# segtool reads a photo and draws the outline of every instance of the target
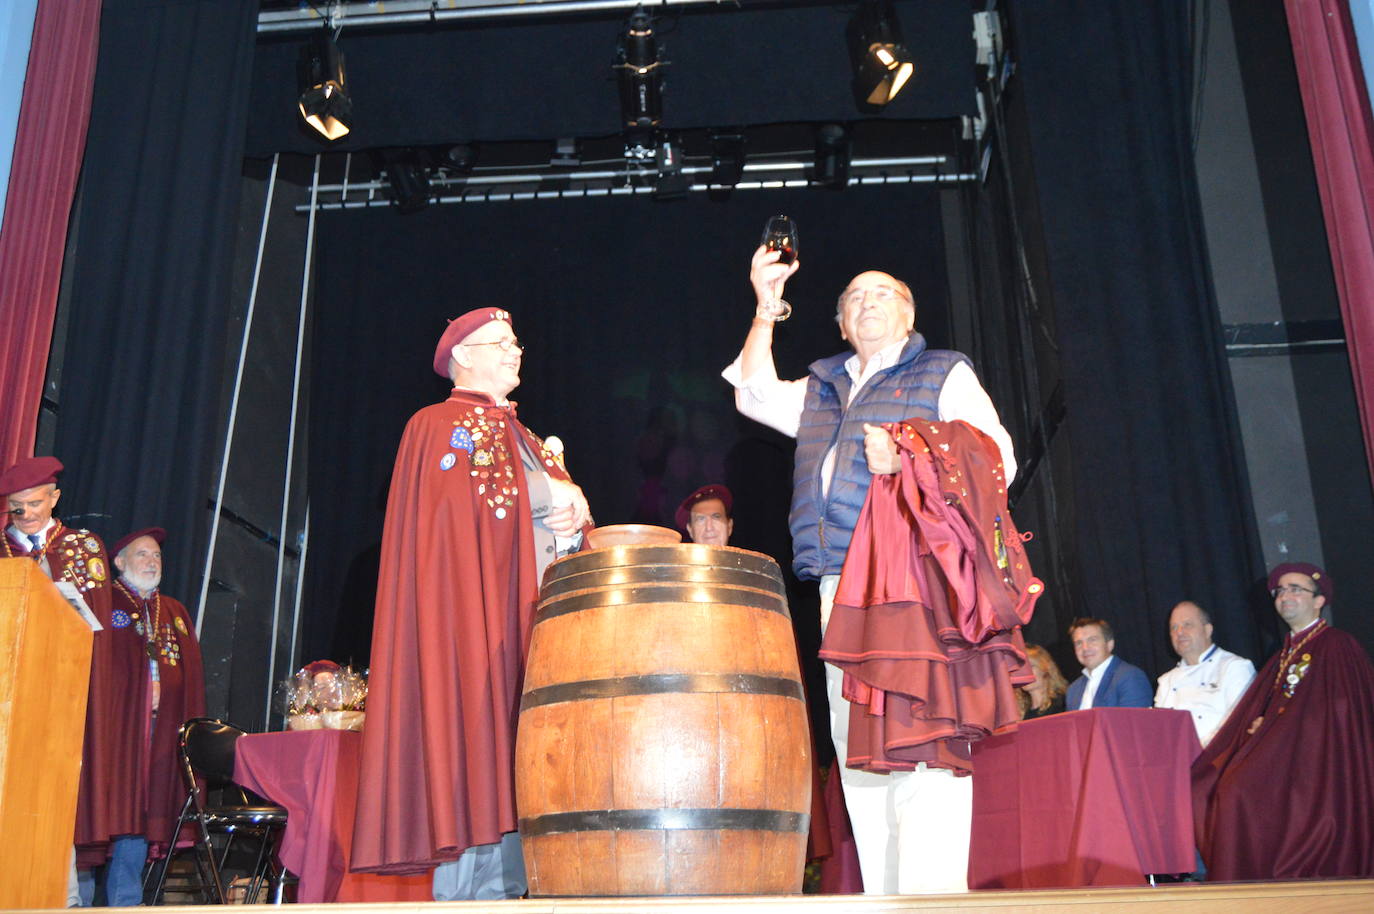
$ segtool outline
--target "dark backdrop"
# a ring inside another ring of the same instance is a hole
[[[1212,611],[1218,642],[1258,661],[1264,656],[1259,632],[1276,622],[1271,602],[1250,600],[1262,569],[1204,239],[1191,144],[1191,50],[1189,4],[1116,3],[1058,0],[1015,3],[1013,39],[1027,122],[1024,156],[1035,176],[1065,390],[1065,424],[1075,512],[1057,533],[1072,551],[1081,611],[1106,618],[1116,627],[1118,653],[1155,675],[1176,662],[1167,639],[1167,618],[1175,602],[1191,598]]]
[[[134,528],[155,525],[167,528],[166,590],[196,609],[208,530],[206,505],[223,436],[219,398],[230,302],[228,297],[257,3],[242,0],[105,0],[88,141],[68,249],[67,340],[61,379],[55,453],[66,464],[60,517],[114,540]],[[215,658],[227,648],[207,644],[207,654]]]
[[[787,289],[796,314],[779,329],[775,350],[781,377],[801,377],[810,361],[844,349],[833,318],[835,297],[854,273],[875,266],[910,280],[920,303],[919,325],[935,345],[948,344],[947,293],[937,194],[925,185],[893,185],[829,193],[812,190],[744,193],[722,203],[701,197],[659,204],[646,197],[447,205],[404,217],[391,210],[325,212],[319,222],[311,427],[311,531],[303,657],[365,658],[370,644],[373,592],[386,489],[400,433],[411,412],[446,397],[448,386],[431,370],[433,347],[448,318],[487,302],[511,308],[517,334],[528,345],[516,398],[522,420],[539,435],[558,434],[566,442],[568,467],[588,496],[598,524],[638,521],[670,525],[680,498],[703,483],[724,480],[737,495],[734,545],[763,551],[791,565],[786,520],[791,488],[792,441],[736,414],[730,387],[718,374],[737,354],[753,312],[747,265],[767,215],[784,211],[800,222],[802,268]],[[812,597],[805,587],[793,595],[804,651],[814,658],[817,624]]]

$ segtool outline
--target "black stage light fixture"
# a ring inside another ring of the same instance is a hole
[[[900,23],[890,0],[864,0],[846,25],[846,35],[854,73],[853,85],[855,96],[861,108],[885,106],[901,91],[914,73],[915,67],[911,54],[904,45]]]
[[[839,189],[847,186],[849,176],[851,155],[849,135],[845,128],[838,124],[825,124],[818,129],[816,135],[813,177],[813,182],[820,186]]]
[[[617,61],[612,68],[617,71],[623,125],[625,129],[627,146],[647,147],[652,139],[652,133],[662,120],[663,61],[659,60],[659,51],[651,17],[640,5],[630,16],[619,41]]]
[[[563,167],[576,167],[582,164],[581,142],[576,138],[564,137],[555,139],[554,150],[549,162],[550,166]]]
[[[447,170],[459,175],[467,175],[471,173],[476,163],[478,156],[478,151],[475,145],[467,143],[458,143],[447,148],[443,153],[442,164]]]
[[[655,162],[657,169],[657,175],[654,192],[655,199],[662,200],[679,199],[687,196],[690,186],[690,180],[682,171],[682,150],[679,138],[665,134],[660,139],[655,150]]]
[[[709,180],[712,185],[732,187],[738,183],[742,176],[746,158],[744,134],[738,133],[712,133],[710,139],[712,150],[712,169]]]
[[[431,190],[428,170],[417,151],[409,148],[382,150],[381,157],[383,165],[398,211],[402,213],[412,213],[425,209],[430,202]]]
[[[316,33],[302,49],[298,62],[299,112],[305,123],[326,140],[335,141],[348,134],[352,124],[352,103],[346,91],[344,59],[327,25]]]

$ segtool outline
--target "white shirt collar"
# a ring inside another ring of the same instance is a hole
[[[1109,655],[1109,657],[1093,670],[1083,669],[1083,675],[1093,682],[1099,681],[1109,666],[1115,659],[1115,655]]]
[[[866,365],[861,366],[858,353],[852,355],[844,362],[844,369],[856,386],[860,385],[864,379],[872,376],[875,372],[893,366],[911,337],[908,335],[880,350],[871,357]]]
[[[1200,656],[1197,664],[1189,664],[1181,657],[1178,666],[1184,668],[1200,666],[1212,659],[1215,654],[1219,650],[1219,646],[1214,643]]]
[[[29,552],[33,551],[32,544],[28,534],[23,533],[12,523],[8,528],[16,542]],[[46,525],[37,533],[43,546],[47,544],[49,533],[57,526],[55,518],[50,518]]]

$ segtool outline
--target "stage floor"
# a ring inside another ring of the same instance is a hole
[[[647,911],[692,914],[711,911],[736,912],[740,914],[780,914],[802,911],[818,914],[895,914],[902,912],[956,912],[960,914],[1041,914],[1069,910],[1088,912],[1221,912],[1243,911],[1247,914],[1317,914],[1374,911],[1374,879],[1277,883],[1215,884],[1182,884],[1137,888],[1024,891],[983,891],[960,895],[928,896],[759,896],[691,898],[677,897],[594,899],[543,899],[496,902],[292,905],[290,910],[326,912],[330,914],[436,914],[447,910],[476,914],[636,914]],[[199,906],[161,908],[168,912],[196,912]]]

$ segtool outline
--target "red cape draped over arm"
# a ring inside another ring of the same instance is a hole
[[[874,771],[911,770],[919,763],[970,773],[968,742],[1020,720],[1013,687],[1031,680],[1021,630],[1044,586],[1032,574],[1022,543],[1007,509],[1004,477],[996,444],[967,423],[911,420],[889,426],[902,456],[899,473],[874,478],[852,537],[820,656],[846,671],[844,691],[851,703],[848,767]]]

